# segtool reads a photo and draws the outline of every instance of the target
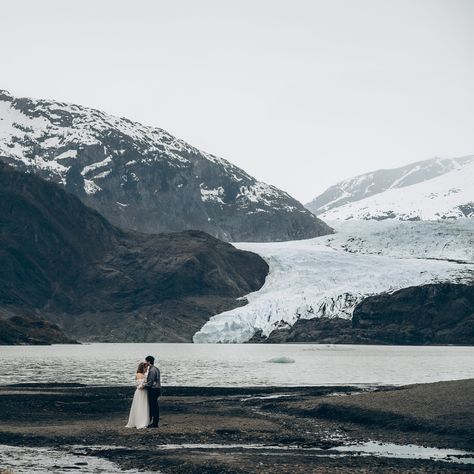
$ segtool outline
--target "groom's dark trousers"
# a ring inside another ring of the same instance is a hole
[[[159,422],[159,408],[158,399],[160,395],[161,389],[159,388],[148,388],[148,400],[149,406],[150,424],[154,426],[158,426]]]

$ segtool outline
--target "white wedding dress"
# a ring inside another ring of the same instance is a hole
[[[128,428],[135,428],[139,429],[146,428],[150,422],[149,416],[148,393],[147,389],[141,389],[146,381],[146,377],[141,378],[137,378],[135,383],[137,387],[135,391],[132,403],[128,422],[126,426]]]

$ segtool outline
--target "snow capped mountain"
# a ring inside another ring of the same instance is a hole
[[[387,170],[381,170],[338,183],[313,200],[307,207],[321,217],[328,220],[365,219],[435,220],[442,218],[474,217],[474,155],[451,159],[434,159],[416,163],[402,168]]]
[[[262,256],[269,264],[270,272],[264,285],[259,291],[247,295],[248,304],[212,317],[194,337],[194,342],[246,342],[258,333],[265,337],[277,329],[292,327],[299,319],[328,318],[337,317],[351,319],[355,306],[369,296],[434,282],[469,282],[473,280],[474,264],[473,244],[474,240],[474,221],[466,219],[461,221],[417,222],[395,222],[391,221],[375,222],[371,226],[364,221],[353,221],[350,226],[345,223],[336,223],[336,234],[303,241],[276,243],[248,243],[236,244],[239,248],[252,251]]]
[[[60,184],[107,217],[113,223],[126,228],[147,232],[174,231],[198,228],[224,240],[259,241],[298,239],[327,234],[332,230],[286,193],[270,185],[259,182],[242,170],[223,159],[201,151],[161,129],[147,126],[85,107],[46,100],[15,98],[5,91],[0,91],[0,159],[21,170],[38,174],[42,177]]]

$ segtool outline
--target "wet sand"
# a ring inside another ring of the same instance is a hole
[[[440,461],[369,456],[340,452],[337,447],[370,440],[474,451],[474,379],[461,381],[414,385],[400,388],[383,387],[366,391],[356,387],[248,388],[221,388],[165,387],[160,403],[162,414],[161,427],[156,430],[131,430],[125,428],[134,388],[109,387],[34,385],[0,387],[0,444],[34,447],[50,447],[83,456],[95,455],[117,463],[121,467],[168,473],[261,473],[356,472],[466,472],[474,470],[474,466]]]

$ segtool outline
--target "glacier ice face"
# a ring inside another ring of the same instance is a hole
[[[474,276],[473,242],[474,223],[471,219],[455,223],[445,222],[374,222],[367,225],[367,221],[354,222],[350,225],[340,223],[337,234],[308,240],[277,243],[243,243],[235,244],[238,248],[255,252],[262,256],[271,268],[265,284],[259,291],[247,295],[248,305],[214,316],[194,336],[195,343],[246,343],[257,331],[266,337],[275,329],[291,326],[300,318],[333,317],[351,318],[354,307],[367,296],[411,286],[440,281],[466,281]],[[461,260],[467,263],[461,264],[447,259]]]

